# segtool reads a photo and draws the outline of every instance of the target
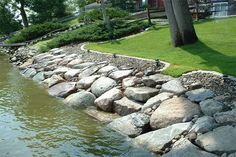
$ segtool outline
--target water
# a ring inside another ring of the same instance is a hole
[[[32,81],[24,78],[8,63],[7,57],[0,54],[0,157],[70,157],[79,156],[83,157],[106,156],[148,157],[154,155],[145,150],[135,147],[130,140],[109,129],[102,124],[91,118],[81,111],[75,110],[65,105],[59,100],[55,98],[49,97],[45,89],[41,87]]]

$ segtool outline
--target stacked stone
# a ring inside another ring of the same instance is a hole
[[[47,53],[37,55],[30,59],[19,67],[23,75],[47,86],[49,95],[62,98],[67,105],[77,109],[82,109],[86,108],[86,113],[98,119],[109,123],[107,126],[117,131],[134,139],[134,143],[145,147],[151,151],[158,153],[166,157],[173,156],[189,157],[190,156],[197,156],[215,157],[221,155],[225,155],[234,156],[236,151],[236,130],[235,126],[236,120],[236,99],[234,94],[236,85],[233,78],[218,75],[210,77],[210,80],[206,77],[214,73],[207,74],[207,72],[197,74],[197,72],[186,74],[179,78],[174,78],[170,76],[161,74],[159,68],[153,70],[153,65],[144,69],[130,66],[119,65],[115,65],[108,61],[93,62],[89,59],[85,59],[84,53],[67,53],[62,49],[54,49]],[[215,85],[219,84],[220,88]],[[221,87],[224,87],[221,92]]]

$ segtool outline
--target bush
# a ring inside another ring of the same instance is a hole
[[[89,41],[103,41],[107,40],[120,38],[129,35],[136,33],[137,33],[143,30],[148,26],[147,23],[141,22],[126,23],[125,21],[116,20],[116,21],[111,22],[111,24],[112,30],[110,31],[107,30],[103,23],[99,22],[85,26],[82,27],[76,30],[70,32],[64,33],[53,39],[49,42],[47,44],[48,49],[51,49],[57,47],[62,46],[73,43],[79,43]],[[45,47],[43,51],[46,51]]]
[[[45,23],[43,24],[33,25],[23,29],[19,32],[11,37],[8,41],[8,43],[16,43],[23,42],[38,38],[52,31],[59,29],[63,29],[67,28],[67,25],[59,23]]]
[[[119,8],[106,8],[107,14],[108,15],[110,19],[119,18],[123,18],[128,16],[129,14],[129,13]],[[93,10],[92,10],[86,13],[85,16],[87,18],[92,21],[103,20],[102,13],[101,9],[95,9]],[[78,20],[82,21],[83,19],[83,17],[79,17],[81,18]]]

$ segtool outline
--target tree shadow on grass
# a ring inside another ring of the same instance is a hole
[[[201,57],[203,61],[201,64],[202,64],[210,68],[210,69],[214,69],[216,67],[221,71],[219,72],[226,74],[236,76],[236,56],[229,56],[222,53],[211,48],[205,44],[201,41],[198,41],[197,43],[193,45],[189,45],[181,47],[181,49],[185,50],[187,52],[197,56]]]

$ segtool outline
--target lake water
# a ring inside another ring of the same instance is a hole
[[[18,71],[9,64],[6,56],[0,54],[0,157],[70,157],[79,156],[83,157],[104,156],[144,157],[155,156],[148,151],[135,147],[130,139],[122,136],[106,127],[105,125],[93,119],[81,111],[72,109],[64,104],[58,99],[48,96],[47,91],[36,83],[21,76]]]

